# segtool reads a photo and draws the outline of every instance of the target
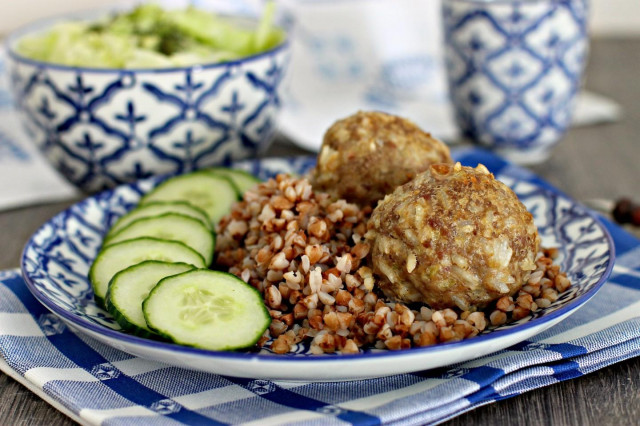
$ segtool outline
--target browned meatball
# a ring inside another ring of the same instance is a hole
[[[379,112],[360,112],[336,122],[325,133],[317,165],[311,178],[314,188],[327,192],[336,198],[342,198],[362,206],[375,206],[377,202],[397,187],[409,181],[417,174],[428,169],[432,163],[452,163],[448,147],[406,119]]]
[[[464,167],[458,163],[454,165],[435,165],[408,183],[398,188],[378,204],[372,215],[367,236],[372,243],[372,260],[374,272],[380,277],[379,284],[386,296],[398,301],[426,303],[436,309],[455,307],[465,310],[480,308],[501,297],[517,292],[535,268],[535,259],[539,246],[539,237],[532,216],[509,188],[495,179],[482,164],[476,168]]]

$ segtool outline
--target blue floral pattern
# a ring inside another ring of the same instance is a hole
[[[88,198],[56,216],[40,228],[26,245],[22,261],[23,273],[32,292],[52,310],[64,312],[73,316],[76,322],[97,324],[119,331],[119,326],[109,314],[96,306],[87,276],[91,264],[101,246],[102,238],[118,217],[133,208],[141,196],[160,182],[162,178],[152,178],[116,188]],[[612,260],[608,236],[602,225],[591,216],[584,207],[537,185],[523,180],[507,168],[496,177],[511,187],[533,215],[545,247],[557,247],[559,251],[558,261],[572,282],[572,287],[550,306],[516,322],[504,325],[485,332],[490,333],[496,330],[506,330],[548,315],[561,308],[565,307],[583,295],[594,292],[605,276],[607,268]],[[264,179],[285,172],[304,174],[315,164],[315,159],[310,157],[244,161],[233,165]],[[296,346],[293,356],[313,356],[306,345],[301,343]]]
[[[164,70],[97,70],[50,65],[24,59],[10,52],[8,67],[13,93],[28,134],[54,166],[73,183],[86,191],[92,192],[122,183],[163,173],[179,173],[217,164],[228,164],[233,160],[251,157],[264,150],[274,135],[276,115],[280,107],[281,85],[289,59],[286,45],[260,55],[225,64]]]
[[[446,56],[451,99],[455,107],[457,121],[464,134],[475,142],[494,147],[499,150],[517,149],[527,152],[547,152],[551,145],[558,141],[568,127],[575,98],[579,88],[588,50],[587,24],[588,0],[483,2],[451,0],[443,2],[443,17],[447,47]]]

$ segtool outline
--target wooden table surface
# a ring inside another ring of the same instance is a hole
[[[624,117],[619,122],[572,129],[555,149],[553,157],[543,165],[535,166],[532,170],[575,199],[631,197],[640,202],[640,82],[636,82],[640,68],[640,39],[609,39],[593,41],[587,75],[586,88],[614,99],[624,107]],[[449,421],[449,425],[480,425],[504,423],[517,424],[618,425],[637,425],[640,420],[640,357],[602,369],[581,378],[560,383],[479,408]],[[71,420],[50,406],[14,380],[0,372],[0,425],[27,425],[36,424],[59,425],[74,424]],[[0,229],[2,233],[2,248],[0,252],[0,269],[17,267],[22,247],[32,233],[45,221],[72,203],[62,202],[8,211],[0,213]],[[284,141],[280,141],[269,150],[268,155],[294,155],[307,153]]]

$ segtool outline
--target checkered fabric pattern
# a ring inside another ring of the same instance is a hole
[[[518,395],[533,389],[581,376],[606,366],[640,354],[640,241],[612,223],[604,221],[614,240],[617,258],[611,277],[594,298],[564,321],[531,339],[488,356],[445,368],[368,380],[334,383],[306,383],[243,379],[192,371],[135,357],[74,332],[36,301],[28,291],[18,270],[0,271],[0,363],[0,367],[70,416],[88,424],[119,425],[150,422],[157,424],[181,423],[186,424],[265,424],[415,424],[438,423],[481,405]],[[550,186],[522,169],[517,168],[509,172],[553,190]],[[491,157],[481,159],[490,169],[514,167],[503,162],[492,164]]]

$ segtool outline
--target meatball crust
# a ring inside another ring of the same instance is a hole
[[[314,188],[330,193],[334,198],[342,198],[362,206],[375,206],[377,202],[397,187],[411,180],[415,175],[428,169],[431,164],[440,163],[452,163],[448,147],[408,120],[381,112],[359,112],[333,124],[325,133],[316,168],[311,177]]]
[[[505,295],[512,295],[520,289],[535,268],[535,260],[539,247],[539,236],[531,214],[508,187],[495,179],[482,164],[476,168],[464,167],[457,163],[432,165],[430,169],[385,197],[372,212],[367,238],[371,241],[373,270],[379,277],[379,285],[387,297],[404,302],[422,302],[436,309],[452,307],[468,310],[483,308],[493,301]]]

